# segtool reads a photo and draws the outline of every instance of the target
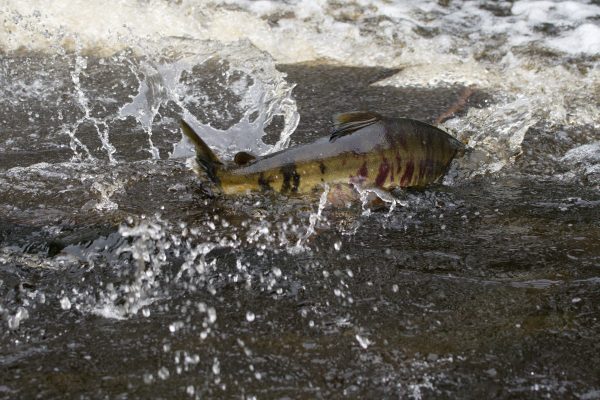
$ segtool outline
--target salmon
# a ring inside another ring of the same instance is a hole
[[[181,121],[182,132],[195,144],[198,170],[203,173],[225,194],[242,194],[254,191],[275,191],[283,194],[308,193],[326,184],[350,184],[385,189],[412,187],[424,187],[438,181],[446,172],[453,158],[464,154],[466,146],[442,130],[421,121],[405,118],[388,118],[373,112],[355,111],[334,116],[334,125],[330,135],[311,142],[259,157],[243,152],[236,154],[233,162],[223,163],[185,121]]]

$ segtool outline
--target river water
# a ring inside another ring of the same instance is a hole
[[[0,398],[567,398],[600,399],[600,4],[596,1],[407,1],[355,0],[223,1],[1,0],[0,43]],[[343,207],[327,203],[328,187],[308,199],[259,193],[237,198],[212,197],[190,169],[192,152],[178,129],[180,118],[188,120],[224,160],[241,150],[264,154],[326,135],[334,113],[362,109],[435,123],[470,146],[468,155],[454,162],[443,182],[423,190],[397,191],[381,205],[358,201]]]

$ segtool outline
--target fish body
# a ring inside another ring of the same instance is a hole
[[[296,146],[258,158],[243,152],[236,155],[236,163],[223,164],[183,120],[182,130],[196,145],[197,162],[215,184],[226,194],[237,194],[260,190],[271,190],[283,193],[307,193],[325,184],[349,184],[387,189],[398,187],[423,187],[436,181],[444,175],[452,159],[457,155],[464,153],[464,145],[440,129],[419,121],[405,118],[387,118],[371,112],[351,112],[336,116],[334,128],[331,135],[306,144]]]

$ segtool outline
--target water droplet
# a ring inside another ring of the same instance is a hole
[[[158,377],[163,380],[164,380],[168,379],[170,375],[169,370],[165,367],[161,367],[158,372]]]
[[[175,322],[170,324],[169,327],[169,331],[172,333],[174,333],[183,328],[184,324],[182,321],[177,321]]]
[[[64,310],[69,310],[71,307],[71,303],[69,299],[65,296],[60,301],[61,308]]]
[[[143,376],[143,380],[145,384],[149,384],[153,382],[154,380],[154,379],[153,375],[149,373],[145,373]]]
[[[212,366],[212,370],[215,375],[219,375],[220,373],[220,365],[218,360],[215,356],[214,361]]]
[[[215,308],[211,307],[210,306],[207,310],[208,317],[209,319],[209,323],[214,324],[212,323],[216,322],[217,316]]]
[[[363,349],[367,349],[370,344],[372,344],[372,342],[367,338],[361,337],[360,335],[356,334],[355,337],[359,344]]]
[[[249,311],[247,311],[246,316],[246,320],[249,322],[253,322],[255,319],[255,314],[253,312]]]
[[[23,320],[27,319],[29,315],[27,310],[23,307],[19,307],[16,313],[8,318],[7,322],[8,322],[9,329],[16,329],[20,326],[20,322]]]

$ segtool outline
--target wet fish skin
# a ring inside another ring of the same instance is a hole
[[[245,153],[236,156],[237,163],[223,164],[186,123],[182,120],[182,130],[196,145],[197,160],[200,167],[224,194],[242,194],[249,191],[272,190],[286,194],[311,192],[324,184],[357,184],[363,187],[377,187],[385,189],[400,187],[423,187],[435,182],[443,176],[453,158],[464,154],[464,145],[440,129],[422,122],[406,118],[388,118],[369,112],[351,112],[336,116],[334,128],[330,137],[321,138],[311,143],[296,146],[257,158]]]

